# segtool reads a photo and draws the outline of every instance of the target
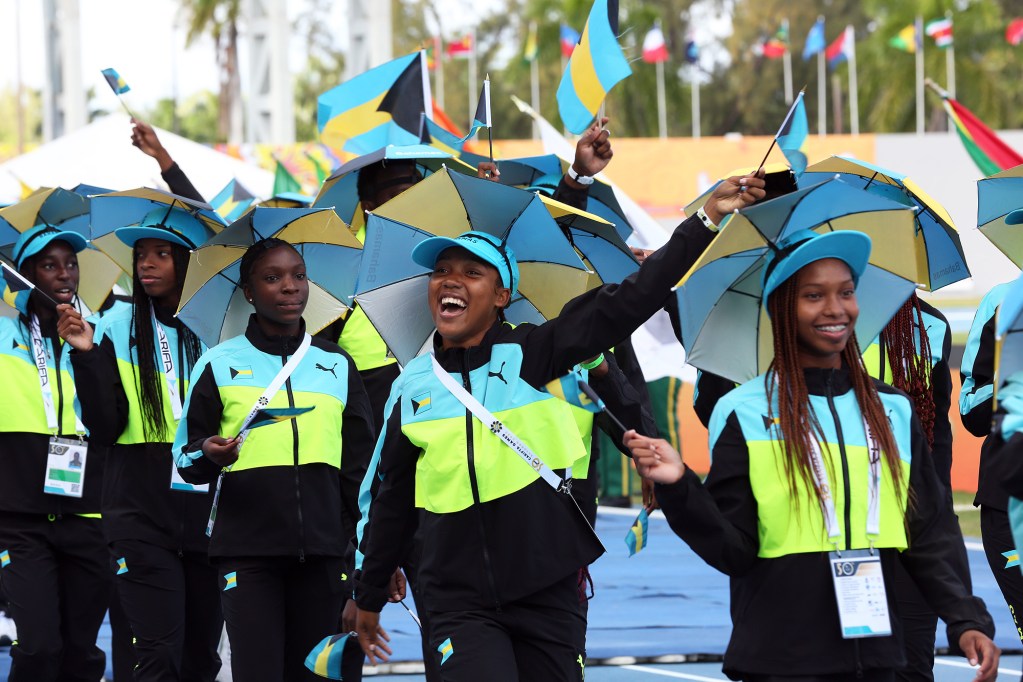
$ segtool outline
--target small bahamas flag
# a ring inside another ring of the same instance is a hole
[[[446,638],[437,648],[437,650],[441,655],[440,665],[442,665],[453,655],[453,645],[450,638]]]
[[[1018,566],[1020,565],[1020,558],[1018,549],[1014,549],[1009,551],[1001,553],[1003,557],[1005,557],[1007,562],[1004,568],[1008,568]]]
[[[342,680],[342,669],[345,659],[355,659],[360,662],[363,657],[363,653],[353,632],[333,635],[325,638],[312,649],[305,659],[305,667],[320,677],[335,680]]]
[[[575,368],[569,373],[546,384],[542,390],[572,405],[586,410],[593,413],[601,412],[601,407],[588,398],[581,388],[579,382],[585,380],[579,368]]]
[[[120,95],[130,91],[130,87],[114,68],[107,68],[102,70],[102,73],[108,84],[114,92],[115,94]]]
[[[9,552],[8,550],[0,550],[0,568],[4,568],[11,563]]]
[[[807,167],[807,155],[804,147],[808,134],[808,123],[804,100],[805,91],[800,91],[794,103],[790,109],[776,136],[777,144],[784,154],[795,176],[800,177]]]
[[[641,511],[633,523],[625,538],[625,543],[629,550],[629,557],[633,556],[642,550],[647,545],[648,529],[648,512],[644,507]]]
[[[117,575],[121,575],[127,573],[128,569],[126,565],[126,557],[121,557],[116,560],[118,568],[116,572]]]
[[[224,575],[225,582],[225,586],[223,591],[227,591],[233,589],[237,587],[237,581],[236,572],[231,572]]]

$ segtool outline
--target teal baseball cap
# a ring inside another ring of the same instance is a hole
[[[805,266],[816,261],[829,258],[839,259],[849,266],[855,284],[867,267],[871,250],[871,238],[860,231],[842,230],[819,234],[809,230],[800,230],[780,242],[777,251],[772,251],[768,256],[764,271],[763,298],[765,302],[778,287]]]
[[[139,240],[148,238],[164,240],[194,250],[214,235],[202,222],[186,211],[175,207],[158,206],[147,213],[139,224],[116,229],[115,234],[125,245],[132,246]]]
[[[427,268],[433,268],[440,254],[445,250],[452,247],[459,247],[465,249],[484,262],[496,268],[503,285],[511,290],[512,298],[516,295],[520,276],[516,258],[512,250],[495,236],[477,231],[471,231],[462,234],[455,238],[443,237],[431,237],[418,244],[412,251],[412,258],[415,263]]]
[[[88,245],[86,238],[78,232],[60,229],[46,224],[40,224],[20,235],[15,244],[11,255],[19,269],[26,259],[40,252],[54,240],[61,240],[67,242],[76,253],[86,249]]]

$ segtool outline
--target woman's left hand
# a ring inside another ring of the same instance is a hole
[[[959,645],[962,652],[972,666],[980,666],[975,677],[975,682],[987,682],[996,679],[1000,654],[1000,650],[991,639],[981,632],[976,630],[968,630],[960,636]]]

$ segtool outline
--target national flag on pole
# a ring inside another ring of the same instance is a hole
[[[383,64],[361,74],[318,96],[318,125],[321,141],[332,149],[358,154],[367,154],[389,144],[416,144],[419,140],[419,116],[421,112],[433,113],[425,51],[418,51]]]
[[[644,38],[642,48],[642,60],[648,63],[655,63],[664,62],[669,59],[669,54],[659,20],[657,21]]]
[[[426,64],[428,71],[435,71],[437,63],[437,39],[435,38],[422,44],[421,49],[425,52]]]
[[[579,368],[575,368],[569,373],[546,384],[543,390],[575,407],[580,408],[592,413],[601,413],[601,406],[591,400],[580,387],[580,381],[586,381]]]
[[[807,35],[802,56],[804,61],[826,49],[825,30],[825,23],[823,18],[819,18],[810,29]]]
[[[953,23],[951,17],[946,17],[928,22],[924,29],[924,33],[933,39],[937,47],[941,48],[945,48],[953,45]]]
[[[595,0],[578,46],[572,55],[558,88],[556,95],[562,120],[567,129],[574,134],[581,134],[590,125],[607,95],[616,83],[633,73],[618,43],[618,0]]]
[[[771,59],[775,59],[783,57],[789,51],[789,29],[787,19],[781,23],[775,34],[762,44],[762,53],[764,57]]]
[[[0,261],[0,284],[4,285],[1,293],[3,301],[13,308],[22,312],[26,312],[29,295],[36,286],[5,261]]]
[[[528,63],[534,62],[538,56],[538,31],[537,22],[531,20],[529,27],[526,40],[523,51],[523,59]]]
[[[306,407],[283,407],[273,408],[269,407],[258,410],[253,416],[245,428],[249,430],[262,427],[297,418],[299,416],[315,409],[314,405]]]
[[[255,200],[254,195],[250,192],[236,179],[232,179],[217,195],[210,200],[210,204],[218,214],[228,222],[233,222],[241,216]]]
[[[301,185],[297,179],[293,176],[279,159],[275,159],[276,163],[273,191],[273,195],[275,195],[292,192],[301,193],[302,189]]]
[[[1023,19],[1018,18],[1011,21],[1007,27],[1005,35],[1007,42],[1011,45],[1016,46],[1023,42]]]
[[[829,68],[833,69],[842,63],[848,61],[853,54],[855,35],[854,29],[852,25],[848,25],[845,29],[827,48],[825,53]]]
[[[106,68],[101,71],[107,83],[116,95],[120,95],[130,91],[130,87],[114,68]]]
[[[984,175],[990,175],[1023,164],[1023,157],[1008,145],[992,130],[979,119],[968,109],[955,100],[943,95],[943,105],[949,118],[954,124],[957,132],[970,157]]]
[[[895,36],[889,40],[889,45],[909,53],[916,53],[918,41],[916,34],[916,27],[915,23],[906,26]]]
[[[466,141],[482,128],[490,129],[492,126],[490,82],[489,77],[484,80],[476,111],[468,133],[465,138]]]
[[[690,64],[698,64],[700,55],[699,47],[694,40],[690,39],[685,43],[685,61]]]
[[[571,57],[576,46],[579,42],[581,38],[580,34],[566,24],[562,23],[560,27],[560,39],[561,53],[563,57]]]
[[[808,135],[808,123],[804,100],[804,91],[801,90],[781,126],[775,138],[791,167],[794,174],[797,178],[805,171],[807,164],[805,145]]]
[[[446,50],[447,56],[451,58],[469,58],[472,54],[474,50],[473,35],[470,33],[462,37],[460,40],[449,43]]]
[[[629,551],[629,556],[632,557],[646,547],[648,539],[648,535],[649,517],[646,508],[642,509],[630,528],[625,538],[625,543]]]

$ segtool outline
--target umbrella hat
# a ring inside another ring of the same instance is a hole
[[[253,243],[269,237],[275,237],[289,243],[304,257],[309,281],[309,296],[303,317],[308,331],[314,333],[327,326],[347,311],[354,291],[362,247],[334,212],[329,210],[257,207],[191,254],[178,312],[179,319],[196,333],[203,342],[210,346],[242,333],[246,326],[251,307],[244,297],[239,270],[241,258]]]
[[[917,280],[925,290],[934,291],[970,276],[960,238],[951,217],[945,208],[909,177],[860,160],[838,155],[809,166],[799,183],[822,181],[837,173],[847,182],[854,186],[918,209],[914,225],[914,251],[919,261],[922,277]]]
[[[977,224],[981,232],[1018,267],[1023,267],[1023,232],[1015,226],[1023,223],[1023,165],[1000,172],[978,181],[978,209]]]
[[[747,381],[765,370],[773,357],[773,336],[763,299],[765,283],[775,287],[781,276],[789,272],[782,259],[772,270],[783,269],[769,281],[765,276],[766,264],[788,245],[799,244],[808,229],[817,234],[839,234],[864,224],[875,249],[857,284],[857,296],[872,305],[862,307],[856,330],[859,338],[874,338],[915,288],[916,262],[905,263],[883,252],[893,249],[890,235],[901,235],[899,245],[912,240],[913,209],[851,187],[836,179],[747,208],[724,220],[721,231],[677,289],[683,340],[688,362],[701,369],[738,381]],[[846,255],[854,272],[862,255],[855,257]],[[747,334],[736,334],[735,329],[752,330]],[[829,237],[831,246],[842,239]],[[789,263],[798,265],[803,258]]]
[[[854,282],[858,284],[860,278],[867,266],[871,250],[871,239],[865,234],[853,231],[843,231],[820,234],[807,230],[791,234],[779,246],[779,251],[770,250],[767,256],[764,269],[763,297],[765,301],[781,284],[793,276],[803,267],[813,262],[828,258],[840,259],[849,266]]]
[[[565,303],[600,281],[586,269],[542,198],[522,190],[442,170],[388,202],[367,217],[366,240],[356,299],[397,360],[404,365],[428,345],[435,328],[426,299],[430,271],[410,256],[419,243],[436,236],[456,237],[470,231],[483,232],[494,237],[515,255],[519,271],[518,292],[504,313],[511,323],[540,323],[559,314]]]
[[[996,389],[1009,377],[1018,372],[1023,371],[1023,274],[1010,286],[996,312],[995,333],[995,383]]]

